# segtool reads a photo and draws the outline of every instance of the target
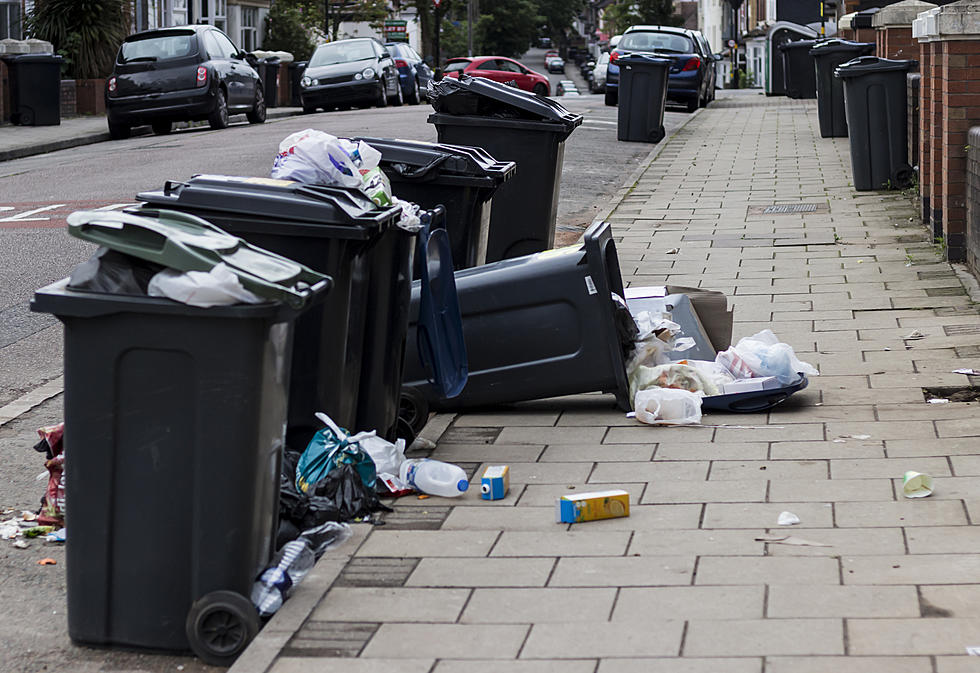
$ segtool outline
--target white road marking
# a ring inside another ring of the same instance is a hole
[[[30,210],[5,218],[0,218],[0,222],[16,222],[39,221],[48,221],[52,218],[46,217],[29,217],[39,213],[63,207],[67,204],[56,204]]]

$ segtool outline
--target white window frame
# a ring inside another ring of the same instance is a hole
[[[243,5],[240,8],[240,45],[243,50],[249,52],[258,48],[258,31],[259,11],[258,7]],[[246,39],[247,34],[251,40]],[[248,21],[251,17],[251,22]]]

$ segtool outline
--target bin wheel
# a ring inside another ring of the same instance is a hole
[[[222,89],[218,89],[215,99],[215,104],[214,108],[207,118],[210,128],[216,130],[226,128],[229,124],[229,115],[226,96]]]
[[[891,181],[893,185],[899,189],[904,189],[913,184],[915,177],[915,171],[909,165],[903,165],[893,171]]]
[[[404,437],[407,441],[416,437],[426,425],[429,415],[429,405],[426,399],[416,391],[411,389],[403,389],[399,401],[398,423],[396,431],[399,437]],[[410,431],[411,437],[406,436]]]
[[[217,666],[230,666],[257,634],[259,627],[259,619],[257,611],[250,601],[234,591],[220,590],[211,592],[194,602],[188,614],[185,625],[186,635],[193,651],[205,663]]]
[[[604,99],[605,105],[610,106],[616,106],[618,102],[618,91],[609,89],[608,84],[605,92]]]
[[[131,135],[131,127],[124,124],[117,124],[109,122],[108,125],[109,134],[111,139],[116,140],[129,138]]]
[[[165,135],[171,133],[172,129],[172,122],[168,120],[169,121],[161,121],[153,122],[151,125],[154,134],[159,135]]]

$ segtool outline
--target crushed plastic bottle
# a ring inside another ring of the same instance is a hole
[[[400,479],[424,494],[446,497],[452,497],[459,496],[469,488],[469,482],[464,471],[458,466],[440,461],[428,459],[410,459],[402,463],[400,470]]]
[[[293,589],[308,573],[316,561],[314,551],[309,541],[304,538],[299,538],[285,544],[276,556],[275,563],[263,572],[252,588],[251,599],[261,617],[269,617],[276,613]]]

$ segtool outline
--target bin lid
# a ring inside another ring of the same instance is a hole
[[[833,38],[814,45],[810,52],[811,55],[820,56],[835,53],[844,52],[857,54],[862,53],[871,53],[875,48],[875,43],[866,43],[847,40],[837,38]]]
[[[367,137],[358,137],[351,140],[364,142],[382,153],[380,166],[387,175],[408,181],[431,181],[443,176],[453,176],[488,179],[495,187],[512,177],[517,165],[511,161],[498,161],[482,148],[410,140]]]
[[[631,53],[617,59],[616,63],[634,66],[636,65],[663,66],[670,67],[673,63],[673,59],[656,55],[640,53]]]
[[[430,101],[436,112],[461,115],[473,115],[489,117],[516,118],[557,123],[561,125],[569,132],[581,124],[584,117],[572,113],[552,99],[481,77],[472,77],[460,72],[458,79],[445,77],[438,82],[433,82],[430,91]]]
[[[794,40],[777,45],[779,49],[784,51],[794,49],[808,48],[812,49],[814,45],[819,41],[816,40]]]
[[[873,56],[860,56],[838,66],[835,70],[836,76],[842,78],[855,77],[867,74],[894,71],[908,71],[918,63],[914,60],[897,60],[881,58]]]
[[[7,54],[0,56],[1,59],[7,62],[13,62],[19,65],[29,63],[61,63],[63,59],[62,55],[54,54],[36,54]]]
[[[401,214],[400,206],[380,208],[362,192],[351,188],[306,184],[294,181],[268,178],[215,175],[198,175],[185,182],[166,181],[163,191],[138,193],[137,198],[156,207],[175,207],[246,217],[253,223],[259,219],[276,228],[291,224],[306,225],[302,233],[306,235],[345,239],[368,240],[397,223]]]
[[[116,211],[76,211],[67,218],[70,234],[78,238],[180,271],[208,271],[223,262],[239,279],[245,288],[266,299],[279,300],[298,308],[303,306],[316,295],[329,289],[333,282],[331,278],[284,257],[251,245],[198,217],[177,211],[159,210],[138,214]]]

